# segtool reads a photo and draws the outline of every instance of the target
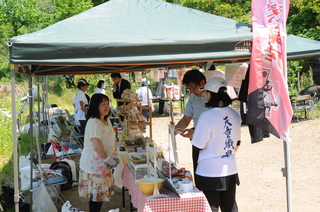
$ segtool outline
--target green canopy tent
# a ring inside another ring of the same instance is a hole
[[[219,63],[225,63],[249,61],[251,52],[245,51],[236,51],[237,45],[245,40],[249,46],[252,38],[251,25],[242,23],[229,19],[157,0],[112,0],[72,17],[59,22],[36,32],[11,38],[9,42],[10,50],[10,62],[16,66],[16,71],[23,74],[31,73],[37,75],[90,74],[105,73],[113,71],[134,71],[148,68],[185,66],[197,64],[201,62],[213,60]],[[320,55],[320,42],[291,35],[287,38],[288,54],[288,60],[309,57],[314,57]]]
[[[10,50],[10,62],[15,65],[16,71],[23,74],[49,75],[95,74],[116,71],[135,71],[149,68],[186,66],[198,64],[202,62],[213,60],[217,63],[227,63],[249,61],[251,52],[245,51],[236,51],[237,45],[247,44],[250,50],[252,36],[251,25],[238,22],[233,20],[157,0],[112,0],[77,15],[59,22],[36,32],[11,38],[9,42]],[[320,56],[320,42],[291,35],[287,39],[288,60]]]
[[[157,0],[112,0],[72,17],[59,22],[36,32],[11,38],[8,44],[10,48],[11,78],[12,87],[14,90],[14,71],[23,74],[29,75],[29,80],[30,105],[32,105],[32,84],[33,76],[56,75],[96,74],[117,71],[121,72],[138,71],[150,68],[187,66],[196,65],[200,63],[213,60],[217,63],[227,63],[249,61],[250,57],[250,48],[252,36],[251,25],[242,23],[229,19]],[[320,42],[306,39],[295,36],[288,36],[287,42],[288,58],[290,60],[308,57],[315,57],[320,55]],[[15,96],[13,91],[12,100],[13,122],[16,120]],[[13,123],[13,138],[16,145],[16,123]]]
[[[33,73],[37,75],[86,74],[104,73],[117,70],[134,71],[148,68],[177,66],[195,64],[201,61],[208,61],[214,59],[233,61],[250,57],[249,52],[235,52],[234,47],[240,40],[251,39],[251,25],[242,23],[229,19],[157,0],[112,0],[34,33],[15,37],[9,40],[11,57],[10,62],[15,64],[19,67],[17,71],[24,74]]]

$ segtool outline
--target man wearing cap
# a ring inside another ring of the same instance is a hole
[[[112,73],[111,76],[112,81],[114,82],[113,87],[113,97],[116,99],[121,99],[121,96],[124,90],[127,89],[131,89],[131,86],[128,80],[122,78],[121,74],[119,73]],[[123,102],[118,102],[118,105],[116,106],[120,106],[123,105]]]
[[[152,113],[154,110],[153,104],[151,98],[152,100],[152,96],[153,98],[151,90],[148,88],[147,84],[148,86],[150,82],[145,78],[143,78],[142,81],[142,86],[136,90],[137,95],[138,93],[139,98],[141,101],[141,105],[144,106],[151,107]],[[148,113],[149,111],[148,109],[144,109],[143,108],[142,113],[145,118],[145,121],[148,121],[149,119]],[[146,132],[146,125],[144,125],[143,128],[143,132]]]
[[[184,137],[188,137],[186,138],[192,139],[194,130],[197,126],[199,117],[203,112],[209,110],[205,106],[206,99],[205,101],[204,91],[198,90],[206,85],[206,79],[203,73],[201,73],[198,69],[194,69],[187,72],[184,76],[182,82],[187,88],[191,93],[184,111],[184,115],[180,121],[176,124],[175,129],[175,134],[180,133]],[[199,152],[199,150],[193,146],[192,151],[193,163],[194,173],[197,167],[197,163]],[[186,129],[192,120],[193,118],[194,123],[194,127],[190,129]]]
[[[84,134],[86,122],[86,114],[88,111],[87,106],[88,108],[89,102],[89,101],[85,93],[87,91],[89,83],[84,79],[80,79],[77,86],[79,89],[76,94],[72,102],[75,108],[74,113],[74,118],[76,122],[77,125],[80,125],[80,132],[83,136]]]

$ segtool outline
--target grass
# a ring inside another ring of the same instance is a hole
[[[1,110],[0,115],[0,183],[2,184],[6,184],[6,180],[9,178],[13,179],[13,169],[12,171],[13,163],[13,156],[12,131],[12,127],[11,114],[10,110],[11,106],[10,102],[9,97],[2,97],[1,99],[0,106]]]

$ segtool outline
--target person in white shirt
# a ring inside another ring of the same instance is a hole
[[[156,92],[156,96],[159,97],[160,97],[159,102],[159,108],[158,112],[162,117],[164,114],[164,106],[166,98],[166,87],[169,86],[168,76],[166,72],[164,74],[164,78],[160,78],[160,79]]]
[[[100,93],[105,94],[104,86],[105,84],[104,80],[99,80],[98,84],[97,82],[97,87],[94,92],[95,93]]]
[[[72,101],[73,104],[75,109],[74,112],[74,118],[77,125],[80,125],[80,132],[83,136],[86,124],[86,114],[88,111],[87,106],[88,108],[89,103],[88,99],[86,96],[85,92],[87,91],[88,87],[90,84],[84,79],[80,79],[77,86],[79,89],[76,94],[73,100]]]
[[[142,81],[142,86],[137,89],[136,92],[138,94],[139,98],[141,101],[141,105],[143,106],[147,106],[152,108],[152,112],[154,112],[154,109],[152,101],[152,93],[150,89],[149,89],[147,85],[150,83],[146,78],[143,78]],[[144,118],[145,116],[145,121],[148,121],[149,119],[148,112],[150,111],[147,109],[143,109],[142,111]],[[143,131],[146,132],[146,125],[143,126]]]
[[[199,71],[203,73],[205,71],[201,68],[204,67],[202,65],[198,65],[197,68]]]
[[[221,212],[238,212],[236,200],[236,184],[239,184],[238,172],[235,155],[240,144],[241,132],[241,119],[238,113],[228,106],[233,102],[227,93],[227,83],[222,77],[214,77],[209,80],[201,90],[205,91],[204,95],[207,101],[205,105],[209,110],[202,113],[200,117],[192,139],[192,145],[200,150],[195,177],[195,181],[196,187],[204,193],[211,207],[212,211],[218,212],[220,207]]]

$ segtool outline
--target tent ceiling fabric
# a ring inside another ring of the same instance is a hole
[[[114,71],[136,71],[150,68],[167,67],[178,67],[199,64],[197,63],[214,60],[218,63],[226,63],[248,61],[250,57],[250,52],[238,52],[234,50],[237,43],[246,39],[252,40],[251,25],[246,24],[222,17],[158,0],[112,0],[84,12],[59,22],[36,32],[11,38],[9,42],[10,48],[10,62],[18,67],[17,72],[24,74],[45,75],[63,75],[108,73]],[[320,55],[319,47],[316,51],[314,45],[320,47],[320,41],[307,46],[311,48],[302,49],[295,43],[292,56],[289,52],[290,48],[288,47],[288,57],[310,57],[310,50],[313,55]]]

